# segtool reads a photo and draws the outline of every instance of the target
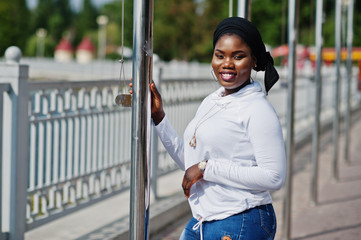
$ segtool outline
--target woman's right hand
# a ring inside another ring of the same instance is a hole
[[[157,125],[162,121],[165,116],[165,113],[163,109],[162,99],[160,94],[157,89],[154,82],[153,82],[149,84],[149,86],[151,93],[151,116],[155,125]],[[132,89],[133,85],[131,82],[129,85],[131,89],[129,92],[131,94],[133,93]]]

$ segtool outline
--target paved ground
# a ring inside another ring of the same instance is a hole
[[[296,151],[294,161],[294,174],[293,178],[291,239],[296,240],[361,240],[361,111],[354,114],[351,132],[350,147],[350,163],[346,163],[343,159],[344,151],[344,137],[341,133],[340,146],[340,152],[338,168],[339,170],[339,181],[333,181],[332,172],[333,148],[331,130],[321,136],[319,159],[318,204],[313,206],[310,200],[311,168],[310,160],[311,158],[311,141]],[[178,220],[178,222],[170,226],[160,233],[150,238],[153,240],[177,240],[188,219],[189,218],[185,217]],[[282,231],[282,223],[283,191],[281,190],[273,194],[276,213],[278,217],[278,231],[275,239],[284,239]]]

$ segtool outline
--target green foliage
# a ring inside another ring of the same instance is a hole
[[[38,39],[35,34],[31,36],[30,36],[25,47],[24,55],[29,56],[37,56],[38,46]],[[44,43],[44,57],[53,57],[53,52],[56,45],[56,44],[50,37],[46,37]]]
[[[78,45],[84,36],[85,36],[91,31],[92,31],[96,30],[98,26],[96,20],[99,14],[98,15],[98,10],[94,7],[91,1],[92,0],[84,0],[83,2],[83,6],[80,12],[75,16],[75,20],[73,25],[75,26],[75,35],[73,40],[74,44],[74,45]]]
[[[69,4],[69,0],[39,0],[38,4],[32,13],[32,25],[31,29],[33,34],[37,29],[42,28],[46,29],[48,33],[54,40],[58,40],[62,38],[64,33],[69,29],[73,20],[73,13],[71,9]]]
[[[286,37],[282,34],[285,34],[286,22],[283,18],[286,16],[283,11],[287,11],[287,8],[285,8],[285,1],[273,0],[253,0],[251,8],[251,20],[255,25],[258,29],[262,36],[263,41],[267,44],[273,46],[277,46],[282,44]]]
[[[13,0],[5,1],[1,0],[0,3],[0,55],[2,55],[8,47],[14,45],[24,49],[26,41],[29,35],[28,27],[29,17],[29,11],[26,7],[25,0]]]
[[[194,2],[191,0],[177,1],[179,0],[154,0],[154,29],[157,29],[154,32],[154,50],[163,60],[170,60],[174,58],[188,60],[189,56],[189,51],[192,46],[193,38],[191,37],[193,32],[196,21],[195,14],[196,7]]]
[[[115,32],[107,33],[108,40],[111,40],[110,44],[115,45],[121,45],[121,38],[122,16],[122,0],[115,0],[114,2],[104,5],[100,11],[101,14],[108,16],[109,20],[109,25],[115,24],[117,26],[117,30],[113,25],[110,30]],[[124,0],[124,45],[132,48],[133,42],[133,1],[129,0]]]
[[[47,35],[45,41],[45,56],[52,56],[55,47],[63,37],[67,37],[72,43],[76,47],[85,36],[90,36],[96,47],[98,39],[98,26],[95,19],[100,15],[106,15],[109,19],[107,26],[107,40],[108,50],[107,57],[112,59],[119,58],[117,49],[121,44],[122,0],[115,0],[102,6],[99,10],[92,4],[92,0],[83,0],[83,7],[77,12],[73,12],[69,5],[70,0],[39,0],[36,8],[30,11],[26,8],[26,0],[0,0],[0,53],[3,54],[6,48],[12,45],[16,45],[23,49],[23,54],[29,56],[35,56],[37,52],[37,40],[36,33],[39,28],[47,29]],[[154,38],[153,51],[166,61],[176,59],[190,61],[194,60],[207,62],[211,60],[213,48],[213,32],[219,22],[228,16],[229,1],[221,0],[154,0],[154,22],[153,34]],[[251,20],[259,29],[265,43],[273,47],[288,43],[287,28],[288,0],[252,0],[251,9]],[[313,47],[315,43],[315,16],[316,0],[302,0],[297,7],[299,14],[299,25],[298,43]],[[324,23],[323,27],[324,47],[334,47],[335,0],[324,0]],[[132,48],[133,40],[133,0],[124,0],[124,45]],[[361,23],[361,1],[355,1],[354,16],[354,31],[353,46],[361,46],[361,31],[358,31],[358,27]],[[237,10],[237,1],[233,1],[233,14],[235,17]],[[343,26],[346,27],[346,12],[344,12]],[[342,36],[343,45],[345,45],[345,27]]]

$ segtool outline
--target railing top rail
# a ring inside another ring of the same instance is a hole
[[[106,80],[102,80],[80,81],[32,81],[28,82],[28,85],[29,91],[38,90],[43,90],[57,88],[74,88],[95,87],[100,87],[119,84],[120,85],[124,85],[128,86],[131,80],[125,80],[125,82],[122,82],[118,79],[110,79]],[[209,78],[194,79],[184,78],[175,78],[173,79],[162,79],[162,82],[180,82],[184,83],[197,82],[211,81],[210,80]]]
[[[41,90],[57,88],[75,88],[80,87],[78,88],[89,87],[94,87],[92,86],[100,87],[120,84],[120,80],[111,79],[109,80],[88,81],[43,81],[29,82],[28,85],[30,91],[34,90],[38,90],[41,89]],[[130,80],[126,81],[130,83]]]

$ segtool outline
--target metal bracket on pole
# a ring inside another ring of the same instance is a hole
[[[133,87],[132,110],[131,169],[130,211],[130,239],[135,240],[143,240],[149,238],[149,218],[150,186],[150,135],[151,130],[150,109],[150,101],[149,84],[152,78],[152,64],[153,42],[153,0],[134,0],[134,7],[133,40]]]

